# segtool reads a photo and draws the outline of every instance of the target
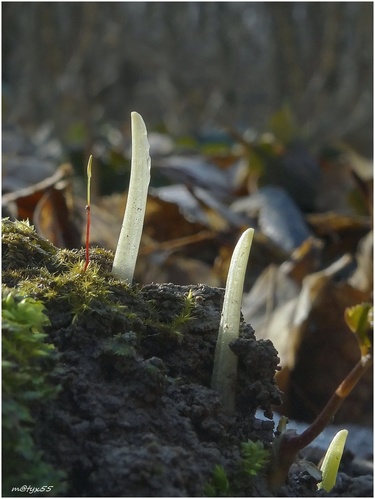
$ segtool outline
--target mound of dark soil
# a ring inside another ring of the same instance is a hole
[[[63,386],[59,397],[40,414],[39,440],[50,461],[67,471],[69,478],[69,496],[201,496],[216,463],[230,468],[239,458],[240,443],[248,439],[271,442],[273,424],[254,420],[254,413],[259,404],[268,410],[270,405],[278,401],[279,395],[273,381],[277,360],[276,352],[270,343],[256,341],[250,327],[243,325],[241,341],[249,348],[242,362],[238,396],[242,410],[231,419],[223,412],[218,395],[210,389],[210,378],[223,294],[222,290],[204,287],[187,288],[169,285],[150,285],[143,288],[132,303],[131,310],[137,317],[144,316],[151,303],[158,316],[152,323],[140,325],[131,329],[125,324],[110,327],[98,317],[54,329],[50,337],[61,353],[61,369],[55,380]],[[160,330],[157,322],[171,323],[183,298],[190,290],[196,303],[190,319],[179,336]],[[247,355],[254,356],[254,368],[246,368]],[[116,345],[108,340],[116,334]],[[53,310],[50,316],[53,323]]]

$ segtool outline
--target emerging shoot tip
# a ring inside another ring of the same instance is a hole
[[[132,136],[132,150],[131,171],[126,209],[115,254],[112,272],[118,279],[126,281],[130,284],[132,283],[143,228],[150,174],[151,160],[149,154],[149,144],[147,138],[147,130],[144,122],[141,116],[135,112],[131,112]]]
[[[223,404],[228,413],[233,413],[235,402],[235,385],[237,374],[237,358],[233,352],[229,349],[229,343],[237,338],[239,334],[240,316],[244,282],[246,270],[254,233],[254,229],[249,228],[241,236],[234,250],[229,268],[219,329],[218,337],[216,347],[211,387],[220,393]]]

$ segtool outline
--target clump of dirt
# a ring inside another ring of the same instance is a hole
[[[79,318],[76,323],[54,328],[53,310],[48,312],[52,322],[51,339],[61,353],[59,374],[55,380],[62,385],[61,395],[40,414],[39,441],[52,462],[68,472],[70,485],[69,495],[86,496],[199,496],[210,477],[215,464],[225,465],[239,459],[239,444],[246,438],[261,439],[269,443],[272,439],[272,425],[262,423],[258,430],[254,431],[254,413],[260,402],[266,408],[280,399],[273,380],[277,357],[272,345],[268,345],[268,356],[274,361],[258,371],[259,379],[253,383],[253,391],[259,395],[259,403],[256,398],[248,406],[248,413],[237,416],[237,421],[228,417],[223,411],[217,394],[209,388],[215,342],[223,291],[204,287],[187,288],[169,285],[147,285],[132,298],[131,311],[137,318],[137,322],[97,315]],[[190,320],[176,338],[173,331],[165,331],[158,324],[167,325],[172,322],[185,297],[190,291],[199,304],[194,307]],[[125,305],[130,302],[126,287],[117,304]],[[255,342],[253,335],[245,328],[249,342]],[[248,385],[239,390],[240,397]]]
[[[224,290],[205,286],[178,286],[171,284],[150,284],[141,288],[127,286],[111,276],[112,254],[101,249],[92,249],[92,260],[86,272],[82,272],[83,252],[59,250],[37,236],[31,227],[24,223],[5,221],[3,227],[3,284],[23,294],[41,300],[52,325],[47,328],[48,341],[54,344],[59,353],[59,359],[52,378],[53,383],[61,387],[56,398],[34,409],[35,424],[34,439],[48,463],[66,474],[66,496],[84,497],[143,496],[167,497],[202,496],[216,464],[223,466],[230,478],[241,459],[241,442],[260,440],[267,449],[273,441],[273,420],[260,420],[255,417],[256,410],[260,408],[272,419],[271,406],[280,404],[280,393],[274,381],[279,359],[271,341],[257,340],[250,325],[241,322],[239,338],[230,346],[239,359],[235,414],[231,417],[224,411],[218,394],[210,388],[214,354]],[[244,496],[270,496],[264,475],[261,471],[257,476],[245,482],[238,494]],[[314,495],[316,487],[293,480],[283,490],[283,495]]]

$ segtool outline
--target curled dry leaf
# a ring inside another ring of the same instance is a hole
[[[310,274],[303,279],[301,287],[278,268],[269,269],[255,285],[252,291],[244,300],[244,316],[255,328],[257,337],[271,339],[279,353],[282,370],[277,375],[278,384],[285,393],[284,400],[283,413],[296,419],[311,420],[321,409],[337,386],[360,357],[359,351],[354,335],[349,334],[344,318],[345,309],[367,299],[368,295],[350,285],[345,277],[340,279],[340,275],[345,274],[351,266],[351,258],[346,255],[322,271]],[[372,384],[371,372],[367,372],[360,389],[354,391],[340,410],[335,421],[348,421],[369,424],[372,419],[372,408],[371,404]],[[255,316],[258,321],[254,323],[249,306],[252,302],[251,297],[260,296],[265,298],[258,300],[258,310],[261,310],[267,321],[260,322],[260,314]],[[273,309],[272,298],[276,302]]]
[[[55,245],[59,247],[74,248],[79,247],[81,242],[81,224],[74,210],[72,179],[73,171],[70,164],[64,164],[59,167],[53,175],[35,184],[13,192],[9,193],[3,195],[2,205],[11,216],[20,220],[29,219],[36,227],[40,235],[48,239]]]

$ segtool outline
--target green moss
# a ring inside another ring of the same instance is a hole
[[[131,331],[129,332],[116,334],[116,335],[106,341],[104,346],[105,350],[105,353],[109,353],[118,356],[122,356],[131,359],[136,357],[136,351],[135,347],[137,343],[137,335]]]
[[[186,324],[193,318],[195,301],[191,292],[181,299],[174,295],[164,303],[165,307],[156,306],[152,299],[144,301],[144,307],[139,307],[140,291],[137,286],[131,286],[115,278],[112,273],[113,252],[98,248],[90,248],[90,264],[84,273],[83,269],[85,258],[84,250],[59,250],[36,234],[35,230],[26,222],[14,222],[3,220],[3,251],[4,257],[3,282],[23,295],[32,297],[42,302],[53,323],[53,329],[66,328],[70,325],[80,326],[108,336],[107,350],[118,355],[130,355],[131,351],[121,335],[129,331],[135,331],[139,340],[145,335],[152,335],[163,343],[175,340],[180,342]],[[136,314],[132,304],[136,304]]]
[[[175,333],[173,334],[181,335],[185,324],[193,318],[193,311],[195,304],[191,289],[182,302],[181,311],[173,320],[170,325],[170,329]]]
[[[13,269],[26,268],[30,269],[43,267],[54,268],[57,263],[54,258],[57,253],[57,249],[49,242],[39,237],[28,221],[17,221],[13,222],[8,219],[2,219],[3,269],[9,270]]]
[[[70,316],[70,321],[75,322],[84,314],[100,314],[123,312],[124,306],[118,303],[113,295],[118,291],[124,292],[127,286],[115,280],[110,272],[111,266],[110,261],[113,257],[111,252],[98,248],[90,249],[91,260],[87,270],[83,273],[84,259],[84,251],[60,250],[36,234],[33,227],[26,222],[12,222],[8,220],[3,220],[3,282],[11,287],[15,287],[22,295],[36,298],[55,310],[62,310]],[[137,291],[127,287],[127,292],[131,294]]]
[[[62,480],[63,474],[44,462],[42,453],[37,449],[33,437],[34,420],[32,415],[33,409],[46,402],[58,393],[58,387],[52,385],[48,380],[48,376],[53,370],[56,359],[56,353],[52,344],[45,343],[45,334],[42,329],[49,324],[42,303],[29,298],[25,298],[5,288],[2,294],[2,318],[3,322],[2,335],[2,371],[3,389],[2,412],[3,448],[3,495],[12,496],[12,487],[20,487],[25,484],[32,484],[38,488],[47,484],[53,486],[52,495],[63,490]],[[16,491],[13,495],[20,495]]]
[[[155,327],[159,330],[158,335],[163,337],[167,340],[175,340],[179,341],[182,340],[184,328],[188,322],[194,318],[194,313],[195,301],[191,289],[184,298],[175,301],[174,305],[178,310],[174,310],[172,314],[169,314],[172,320],[166,321],[163,312],[156,308],[154,300],[149,300],[148,303],[150,305],[152,312],[152,319],[146,319],[145,323],[151,326]],[[157,317],[156,323],[155,321],[155,317]]]
[[[221,466],[217,465],[214,467],[213,476],[210,482],[204,488],[205,495],[209,497],[224,497],[235,496],[242,491],[246,490],[249,485],[249,481],[264,469],[270,458],[270,451],[264,448],[263,443],[259,441],[254,442],[250,440],[241,444],[241,453],[242,457],[236,465],[232,475],[229,480],[226,470]]]
[[[131,357],[135,346],[139,346],[142,339],[152,337],[162,345],[175,341],[181,341],[186,324],[194,317],[195,299],[190,291],[183,298],[175,295],[166,297],[161,307],[159,300],[157,307],[152,299],[142,298],[139,288],[120,281],[112,275],[113,252],[98,248],[90,248],[90,263],[85,272],[83,270],[85,258],[84,250],[59,250],[36,234],[35,230],[26,222],[14,222],[3,220],[3,251],[4,255],[3,282],[23,295],[32,297],[42,302],[52,322],[53,334],[60,329],[65,329],[72,325],[81,326],[87,331],[92,331],[95,336],[99,335],[107,339],[103,346],[108,355]],[[138,345],[129,345],[127,332],[135,331]],[[58,339],[52,335],[54,343]]]
[[[226,471],[223,467],[219,465],[215,465],[213,472],[212,480],[204,487],[204,492],[205,496],[210,497],[229,497],[231,494],[231,490],[229,482]]]
[[[268,462],[270,458],[270,451],[264,448],[263,443],[259,441],[254,442],[249,440],[248,442],[244,442],[241,446],[241,450],[243,458],[241,465],[244,473],[247,477],[255,476],[263,469]]]

